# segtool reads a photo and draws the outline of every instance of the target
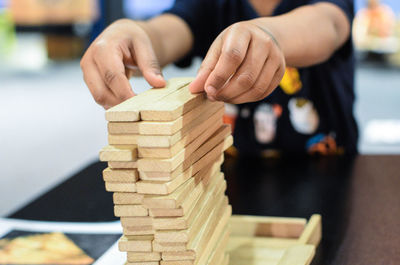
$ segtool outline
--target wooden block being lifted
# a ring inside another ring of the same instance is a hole
[[[113,107],[106,111],[106,120],[111,121],[136,121],[140,120],[140,111],[144,106],[148,106],[174,92],[189,84],[194,78],[175,78],[168,80],[165,88],[151,89],[133,97],[127,100],[120,104]]]
[[[148,104],[140,110],[140,115],[142,120],[161,121],[171,121],[176,119],[184,114],[188,112],[197,106],[205,102],[207,98],[205,93],[193,94],[189,91],[188,86],[178,90],[164,97],[162,101],[155,102],[151,104]]]
[[[145,147],[164,148],[169,148],[174,145],[181,140],[185,138],[183,144],[186,145],[193,141],[197,136],[210,127],[210,125],[219,120],[222,120],[224,113],[224,108],[220,108],[220,109],[210,116],[205,115],[200,118],[195,120],[187,125],[181,130],[176,133],[172,135],[163,135],[159,136],[155,135],[141,135],[138,139],[138,146],[141,148]],[[207,122],[204,120],[210,120]],[[195,132],[199,130],[201,132]]]
[[[122,162],[136,161],[137,157],[137,146],[135,145],[110,145],[103,147],[99,155],[101,161],[124,161]]]
[[[114,169],[106,168],[103,172],[103,177],[104,181],[109,182],[128,182],[132,183],[137,181],[139,178],[138,170],[134,169],[125,170],[121,169]]]

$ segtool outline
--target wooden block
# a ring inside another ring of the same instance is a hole
[[[186,134],[176,143],[170,147],[142,147],[138,149],[139,157],[144,158],[169,158],[174,156],[177,154],[198,137],[207,130],[215,132],[223,123],[222,119],[217,114],[217,116],[207,119],[203,122],[198,124],[202,126],[197,126],[195,130],[192,130]],[[200,122],[203,117],[202,115],[196,122]]]
[[[157,195],[148,195],[144,198],[143,202],[143,206],[147,208],[177,208],[181,206],[185,200],[189,195],[189,194],[195,190],[197,185],[202,185],[206,187],[208,186],[208,182],[210,178],[206,176],[208,175],[199,174],[196,178],[191,178],[178,187],[175,191],[168,195],[163,196]],[[219,168],[218,164],[214,167],[210,166],[210,172],[208,176],[215,175],[211,172],[217,172]]]
[[[153,225],[156,230],[181,230],[189,228],[197,216],[198,212],[203,211],[207,206],[207,204],[211,204],[212,202],[211,198],[219,194],[223,194],[226,189],[226,181],[221,182],[217,182],[218,178],[215,181],[211,182],[207,188],[207,190],[197,201],[193,208],[186,214],[182,217],[174,218],[153,218]]]
[[[263,237],[295,238],[298,238],[304,230],[306,223],[306,219],[302,218],[292,218],[270,217],[244,216],[234,216],[230,219],[230,223],[234,236]]]
[[[203,175],[196,175],[202,169],[194,171],[192,166],[180,175],[172,180],[167,182],[147,181],[139,181],[137,186],[140,193],[143,193],[159,195],[165,195],[169,194],[173,192],[184,183],[193,176],[197,178],[203,177]],[[213,161],[212,161],[207,165],[206,163],[203,168],[209,166],[209,169],[214,171],[219,170],[221,165],[223,161],[223,154],[218,157]],[[206,168],[202,173],[206,174]]]
[[[142,203],[144,196],[143,194],[134,193],[130,192],[117,192],[113,194],[113,200],[114,204],[119,205],[131,205],[142,204]]]
[[[135,169],[131,170],[133,169],[126,170],[116,169],[106,168],[103,172],[103,177],[104,181],[109,182],[129,182],[133,183],[137,181],[139,179],[139,175],[137,170]]]
[[[157,262],[161,260],[161,253],[157,252],[127,252],[127,258],[128,262],[152,262],[150,261],[156,262],[157,260]]]
[[[164,172],[171,172],[175,170],[179,165],[185,162],[189,163],[191,162],[190,157],[202,144],[206,145],[208,141],[220,142],[232,133],[229,125],[223,125],[215,131],[207,130],[183,149],[178,154],[171,158],[160,159],[150,158],[143,158],[138,160],[138,171]],[[210,146],[213,144],[211,142]],[[210,149],[213,147],[209,147]]]
[[[121,225],[124,227],[144,226],[153,226],[153,218],[148,216],[144,217],[121,217]]]
[[[150,262],[126,262],[125,265],[157,265],[161,264],[157,261],[154,261]]]
[[[217,245],[216,246],[213,250],[207,262],[208,263],[204,263],[201,257],[198,263],[196,264],[198,264],[219,265],[223,263],[223,261],[225,258],[225,252],[229,239],[229,228],[226,228],[222,236],[218,241]]]
[[[125,101],[120,104],[113,107],[106,111],[106,121],[136,121],[140,120],[140,109],[147,105],[152,104],[157,101],[165,97],[169,94],[174,92],[183,87],[189,84],[194,78],[175,78],[168,80],[165,88],[151,89],[140,94]]]
[[[194,221],[191,226],[187,229],[182,230],[160,231],[155,232],[155,240],[158,242],[162,242],[166,243],[171,242],[176,242],[187,243],[194,239],[196,235],[202,227],[206,220],[210,217],[210,213],[216,214],[213,208],[217,205],[224,203],[226,206],[228,203],[228,199],[221,194],[221,195],[213,199],[213,204],[209,205],[209,207],[203,211],[199,212],[198,213]]]
[[[196,94],[192,94],[189,90],[189,86],[186,86],[169,95],[164,97],[162,101],[155,102],[147,105],[143,107],[140,111],[141,120],[164,121],[170,121],[174,120],[188,112],[193,109],[197,106],[208,101],[205,93]]]
[[[161,260],[160,263],[160,265],[192,265],[193,263],[193,261],[186,260],[182,261],[167,261]]]
[[[163,135],[159,136],[155,135],[140,135],[137,142],[139,147],[169,148],[174,145],[181,140],[185,138],[183,144],[187,144],[194,140],[199,134],[209,128],[212,123],[219,121],[217,120],[222,120],[224,113],[224,108],[221,108],[213,114],[205,115],[207,114],[202,115],[201,118],[195,120],[190,123],[184,127],[176,133],[172,135]],[[209,123],[205,121],[210,120]]]
[[[233,137],[229,135],[226,139],[221,142],[217,143],[216,139],[212,138],[207,142],[205,143],[197,150],[187,159],[172,172],[152,172],[140,171],[139,175],[141,179],[150,178],[163,178],[168,181],[172,180],[181,174],[188,169],[195,173],[205,166],[213,161],[217,160],[220,155],[228,148],[233,144]],[[144,180],[137,183],[146,183],[146,181]]]
[[[148,216],[148,211],[147,209],[140,205],[115,205],[114,208],[114,215],[118,217],[127,217],[144,216]]]
[[[120,135],[116,134],[116,135],[109,134],[108,137],[108,143],[111,145],[137,145],[140,135],[136,134],[128,134]]]
[[[163,252],[162,255],[162,260],[165,261],[194,261],[196,257],[196,253],[193,251],[177,251],[175,252]]]
[[[137,167],[137,161],[130,161],[126,162],[118,161],[109,161],[108,163],[108,167],[112,169],[136,169]]]
[[[279,260],[278,265],[288,265],[297,264],[306,265],[310,264],[315,253],[315,246],[313,245],[297,245],[299,246],[294,246],[287,249],[286,250],[282,258]]]
[[[129,252],[127,251],[134,252],[151,252],[152,250],[152,245],[153,237],[151,236],[144,237],[136,239],[128,239],[127,237],[123,236],[122,236],[118,243],[119,249],[122,252]]]
[[[201,185],[197,185],[196,187],[185,200],[179,208],[170,209],[162,208],[157,208],[149,209],[149,212],[150,216],[157,217],[179,217],[183,216],[190,211],[191,208],[195,205],[197,201],[205,191],[206,190],[206,186]],[[218,178],[223,178],[223,174],[218,172],[214,174],[212,174]],[[210,176],[212,175],[211,171],[210,173],[206,173]]]
[[[129,226],[127,227],[123,227],[123,233],[125,236],[142,235],[153,235],[155,232],[154,228],[151,226]]]
[[[242,236],[233,236],[232,234],[228,247],[227,251],[232,251],[241,247],[242,246],[251,246],[262,248],[287,248],[299,244],[297,239],[280,238],[268,237],[264,237]],[[230,230],[234,233],[238,231]]]
[[[138,123],[139,127],[139,134],[144,135],[172,135],[174,134],[189,124],[203,115],[211,116],[211,114],[215,113],[218,109],[223,108],[223,102],[213,102],[206,100],[204,104],[201,104],[192,110],[182,116],[178,117],[175,121],[162,121],[164,122],[156,121],[142,121]]]
[[[322,235],[322,225],[321,216],[317,214],[313,214],[315,215],[312,215],[304,230],[300,236],[299,241],[299,243],[304,244],[311,244],[315,246],[317,246],[319,243],[321,239]]]
[[[115,135],[120,134],[139,134],[139,126],[140,122],[109,122],[108,125],[108,133],[111,134]]]
[[[154,239],[152,243],[153,245],[153,251],[160,252],[171,252],[182,251],[186,251],[187,249],[186,244],[184,243],[161,243],[155,242]]]
[[[109,145],[104,147],[103,147],[99,155],[101,161],[121,161],[125,162],[132,161],[136,161],[137,155],[137,146],[135,145]]]
[[[111,192],[132,192],[132,193],[137,191],[137,187],[136,183],[118,182],[105,182],[105,187],[106,191]]]

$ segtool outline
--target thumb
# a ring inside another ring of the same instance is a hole
[[[162,74],[160,65],[154,51],[150,39],[145,38],[141,40],[138,39],[134,40],[134,44],[135,58],[136,56],[138,66],[147,82],[153,87],[160,88],[166,86],[166,82]]]

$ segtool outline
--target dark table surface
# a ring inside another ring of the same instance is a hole
[[[371,264],[394,265],[400,264],[400,156],[369,156],[361,155],[356,157],[322,157],[318,158],[300,157],[291,157],[276,159],[266,159],[254,157],[226,158],[223,168],[228,182],[228,194],[235,214],[242,214],[309,218],[314,213],[321,213],[323,220],[323,238],[313,264],[331,264],[344,265]],[[96,161],[61,184],[10,216],[14,218],[49,221],[78,221],[91,222],[117,220],[113,215],[112,195],[105,190],[101,172],[107,165]]]

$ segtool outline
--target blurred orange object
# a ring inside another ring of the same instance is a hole
[[[31,25],[54,24],[67,24],[80,22],[85,23],[92,21],[98,16],[97,0],[10,0],[10,10],[15,23],[19,25]]]

